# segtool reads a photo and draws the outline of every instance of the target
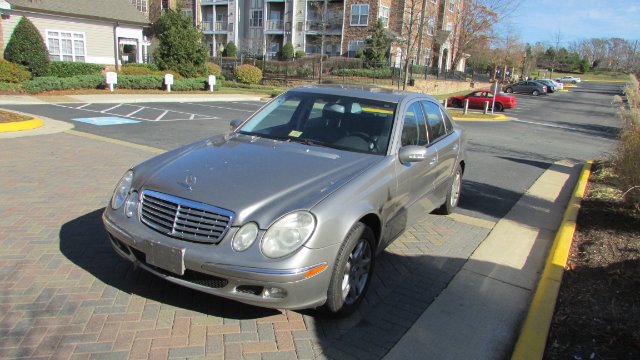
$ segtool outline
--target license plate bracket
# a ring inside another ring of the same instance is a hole
[[[147,263],[178,275],[184,275],[185,268],[184,263],[184,258],[185,248],[178,248],[169,246],[161,243],[149,241],[149,250],[147,253],[146,259]]]

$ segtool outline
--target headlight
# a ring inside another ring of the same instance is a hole
[[[133,173],[130,169],[122,178],[119,182],[115,189],[113,194],[111,203],[111,207],[115,210],[121,207],[124,203],[131,188],[133,177]]]
[[[306,242],[314,231],[316,223],[313,215],[308,212],[304,212],[300,211],[289,214],[276,221],[267,231],[264,236],[261,245],[263,254],[268,257],[273,258],[278,258],[289,254],[296,250]]]
[[[127,199],[125,206],[125,215],[130,218],[131,217],[135,214],[137,213],[138,199],[138,192],[134,191],[133,190]]]
[[[255,240],[257,236],[258,232],[258,226],[254,223],[247,223],[238,230],[235,234],[232,240],[232,246],[234,250],[240,252],[245,250],[251,246]]]

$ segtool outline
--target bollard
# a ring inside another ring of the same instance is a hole
[[[168,73],[166,74],[165,75],[164,80],[167,90],[167,92],[171,92],[171,85],[173,85],[174,79],[173,75],[169,73]]]
[[[445,109],[447,109],[447,99],[444,99],[442,102],[442,104]]]
[[[117,84],[117,73],[113,72],[108,72],[105,74],[106,78],[105,80],[108,85],[111,92],[115,91],[114,90],[114,84]]]
[[[213,75],[209,75],[208,78],[209,89],[212,93],[214,91],[214,87],[216,84],[216,77]]]
[[[469,99],[465,99],[464,103],[464,107],[463,114],[466,115],[467,115],[468,111]]]
[[[483,114],[488,114],[489,105],[489,101],[485,101],[484,104],[484,109]]]

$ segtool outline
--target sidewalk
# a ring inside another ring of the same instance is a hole
[[[218,94],[214,93],[208,94],[189,94],[166,93],[162,94],[101,94],[79,95],[45,96],[13,95],[0,95],[0,105],[31,105],[46,104],[54,102],[100,103],[129,103],[152,102],[198,102],[221,101],[261,101],[266,95],[230,94]]]

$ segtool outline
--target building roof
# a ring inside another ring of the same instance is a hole
[[[101,0],[97,1],[79,0],[6,0],[10,3],[13,10],[31,11],[35,12],[84,18],[114,22],[116,21],[124,23],[144,25],[148,24],[148,21],[142,13],[128,0]]]

